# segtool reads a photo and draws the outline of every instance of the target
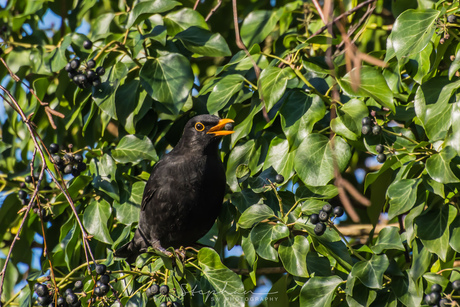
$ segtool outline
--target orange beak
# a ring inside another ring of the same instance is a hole
[[[210,128],[207,134],[213,134],[217,136],[223,136],[231,134],[235,132],[236,131],[228,130],[222,130],[224,129],[226,124],[235,122],[231,119],[221,119],[218,123],[218,124]]]

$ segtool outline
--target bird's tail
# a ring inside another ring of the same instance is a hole
[[[126,261],[130,264],[134,263],[139,255],[146,250],[147,246],[147,244],[137,229],[134,238],[129,242],[125,244],[119,248],[114,252],[114,256],[122,258],[126,258]]]

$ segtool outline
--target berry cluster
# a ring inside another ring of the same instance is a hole
[[[310,221],[311,223],[316,225],[314,229],[315,234],[319,236],[323,235],[326,229],[326,224],[329,220],[330,215],[331,213],[336,217],[341,217],[344,213],[344,212],[343,208],[338,206],[333,208],[331,204],[325,204],[322,208],[318,214],[312,214],[310,217]]]
[[[378,135],[382,132],[382,127],[378,125],[374,125],[374,123],[371,119],[370,117],[364,117],[362,120],[362,129],[361,131],[363,135],[368,135],[372,130],[372,134],[377,135]],[[387,156],[383,153],[384,151],[384,147],[381,143],[376,146],[376,151],[378,152],[377,159],[378,163],[384,163],[386,160]]]
[[[65,67],[65,69],[68,73],[69,78],[74,81],[75,84],[82,89],[87,88],[91,86],[96,87],[100,85],[101,81],[100,77],[105,74],[105,69],[101,66],[97,67],[95,71],[93,70],[96,66],[96,63],[94,59],[88,60],[82,70],[80,70],[81,63],[79,58],[73,58]],[[86,40],[83,44],[84,49],[92,49],[92,41]]]
[[[453,306],[451,301],[450,296],[444,298],[440,298],[442,297],[442,289],[441,285],[437,284],[433,284],[431,287],[431,292],[426,295],[425,297],[425,301],[427,305],[432,306],[438,306],[442,307]],[[460,291],[460,279],[452,282],[452,289],[455,291]]]
[[[34,290],[38,296],[37,302],[42,306],[45,306],[53,304],[54,307],[53,299],[53,296],[51,295],[47,286],[47,285],[39,283],[36,283],[34,286]]]
[[[110,277],[107,273],[106,275],[107,270],[105,265],[103,264],[97,264],[95,268],[96,273],[100,276],[98,281],[96,282],[96,286],[94,289],[94,294],[99,297],[105,296],[109,291],[110,289],[109,283],[110,281]]]
[[[52,155],[53,153],[53,159],[55,164],[58,169],[66,174],[71,174],[75,177],[79,176],[81,172],[86,171],[86,165],[83,161],[83,156],[78,153],[75,154],[69,151],[65,153],[62,157],[58,155],[59,151],[59,147],[56,143],[51,143],[49,150]],[[68,147],[71,148],[71,146]]]
[[[163,285],[159,286],[158,284],[154,284],[152,285],[146,289],[145,293],[148,298],[151,298],[155,296],[160,294],[165,296],[169,295],[169,289],[168,285]],[[168,307],[166,306],[180,307],[180,303],[178,302],[162,302],[159,307]]]

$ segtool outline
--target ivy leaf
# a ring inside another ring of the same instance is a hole
[[[133,184],[129,191],[125,191],[128,193],[129,197],[125,202],[120,203],[114,202],[113,206],[116,211],[116,216],[118,221],[123,224],[128,225],[138,222],[139,218],[140,205],[141,205],[143,193],[145,188],[146,182],[142,181],[138,181]]]
[[[413,207],[416,201],[417,195],[417,188],[422,181],[421,179],[401,179],[393,182],[389,187],[387,191],[387,195],[389,199],[390,207],[388,215],[388,218],[391,219],[398,215],[408,211]]]
[[[199,54],[205,56],[217,57],[232,56],[231,52],[224,38],[218,33],[214,33],[214,34],[207,30],[196,26],[192,26],[175,35],[175,38],[180,40],[188,50],[194,53]]]
[[[254,224],[274,216],[276,216],[271,208],[264,204],[256,204],[254,205],[253,205],[243,212],[238,221],[238,226],[242,228],[251,228]]]
[[[421,215],[415,218],[415,223],[417,227],[417,235],[421,240],[423,244],[430,252],[438,255],[441,260],[445,262],[449,248],[449,226],[454,220],[457,214],[457,210],[452,205],[443,205],[442,208],[434,208],[428,211],[426,211]]]
[[[183,8],[183,9],[176,11],[170,13],[164,17],[164,22],[167,28],[167,35],[174,36],[183,31],[193,26],[202,28],[208,30],[209,28],[204,18],[201,14],[194,10],[190,8]]]
[[[453,158],[457,156],[457,152],[451,147],[447,145],[442,151],[437,154],[433,155],[427,159],[426,164],[426,169],[431,178],[438,182],[446,184],[449,183],[455,183],[460,181],[458,177],[454,174],[450,165]]]
[[[92,159],[90,165],[90,173],[94,174],[93,181],[93,185],[95,189],[98,189],[104,192],[115,200],[119,202],[119,192],[118,185],[116,181],[115,170],[116,172],[116,166],[115,162],[111,156],[105,153],[99,160]]]
[[[273,225],[265,223],[260,223],[254,227],[251,231],[251,240],[258,255],[265,259],[276,262],[278,261],[278,254],[272,243],[276,241],[289,236],[289,230],[286,225],[280,224]]]
[[[360,68],[360,83],[357,92],[353,88],[353,81],[351,77],[352,75],[357,73],[357,69],[355,68],[348,73],[342,78],[337,80],[342,89],[350,96],[366,97],[370,97],[374,99],[383,106],[389,108],[395,114],[395,106],[393,100],[393,93],[387,84],[385,79],[382,75],[382,73],[372,67],[365,66]]]
[[[61,43],[59,47],[55,48],[53,52],[47,56],[44,60],[46,70],[52,73],[55,73],[63,69],[68,62],[66,55],[66,51],[69,47],[72,41],[72,36],[70,35],[66,35]]]
[[[266,10],[253,11],[249,13],[243,22],[240,33],[243,43],[249,48],[254,44],[261,43],[272,31],[275,27],[278,21],[282,15],[283,9],[274,12]]]
[[[217,82],[217,83],[213,88],[206,105],[209,113],[213,114],[225,107],[232,97],[234,95],[240,91],[243,87],[244,77],[238,74],[232,74],[226,76]]]
[[[274,67],[268,67],[261,72],[258,84],[259,88],[262,96],[264,100],[267,111],[270,111],[273,106],[280,100],[284,93],[287,85],[287,81],[295,77],[294,71],[289,67],[284,68]]]
[[[384,227],[379,233],[377,240],[374,245],[371,247],[374,252],[378,254],[382,253],[385,250],[392,249],[404,251],[405,249],[402,243],[401,237],[399,233],[399,229],[396,227]]]
[[[389,265],[389,261],[387,255],[383,254],[384,255],[373,255],[370,260],[362,261],[359,262],[354,265],[351,272],[352,275],[357,277],[366,287],[376,289],[382,289],[383,277],[384,273]]]
[[[307,264],[306,260],[307,254],[309,250],[309,242],[307,238],[302,236],[296,236],[292,239],[286,240],[280,243],[278,251],[280,258],[286,271],[291,274],[295,276],[308,277]]]
[[[151,97],[159,102],[164,104],[173,114],[178,114],[185,102],[193,86],[193,73],[191,69],[190,64],[187,58],[180,54],[174,53],[167,53],[155,59],[150,59],[145,62],[139,73],[141,83],[144,88]]]
[[[223,265],[217,253],[213,250],[209,248],[201,248],[197,256],[199,265],[202,269],[202,279],[204,278],[210,287],[212,292],[215,297],[214,302],[216,302],[216,306],[229,307],[239,306],[244,307],[245,291],[241,280],[238,275]]]
[[[334,171],[336,163],[340,171],[342,171],[346,168],[351,157],[351,151],[349,146],[341,137],[337,136],[331,140],[325,136],[317,133],[312,133],[307,136],[298,148],[294,160],[294,167],[300,177],[305,184],[313,186],[321,186],[326,185],[329,181],[335,177]],[[332,150],[332,146],[334,146],[334,151]]]
[[[128,18],[127,24],[127,28],[129,28],[136,24],[138,24],[145,19],[154,14],[159,14],[168,11],[181,4],[182,3],[172,0],[167,1],[163,0],[155,0],[153,1],[146,1],[137,3],[134,7],[130,12]]]
[[[147,136],[131,135],[126,135],[121,139],[116,148],[112,151],[112,155],[115,160],[120,163],[137,163],[143,160],[149,160],[158,161],[158,157],[156,153],[155,149],[151,141]]]
[[[331,306],[333,300],[336,292],[337,287],[342,283],[342,279],[337,276],[324,277],[314,276],[307,281],[302,287],[300,293],[300,305],[303,306],[322,307],[327,306]]]
[[[400,14],[394,23],[392,33],[391,32],[393,47],[396,55],[399,60],[410,55],[421,52],[427,45],[430,41],[435,31],[435,23],[440,13],[440,11],[428,9],[429,10],[419,10],[409,9]]]
[[[88,233],[92,235],[97,240],[112,245],[113,241],[107,228],[107,224],[109,219],[111,215],[111,208],[108,202],[102,199],[99,201],[93,200],[88,206],[85,210],[83,217],[83,224]]]

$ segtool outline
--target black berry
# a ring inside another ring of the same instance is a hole
[[[32,183],[33,181],[32,176],[28,175],[30,176],[26,176],[25,178],[25,182],[28,183]]]
[[[448,307],[453,306],[449,303],[451,302],[446,298],[444,298],[440,300],[439,305],[441,307]]]
[[[74,160],[77,162],[82,162],[83,160],[83,156],[80,154],[75,154],[74,156]]]
[[[458,280],[456,280],[452,282],[452,287],[455,291],[459,291],[460,289],[460,279]]]
[[[74,71],[74,69],[72,69],[70,62],[66,64],[65,69],[68,73],[69,71],[69,73]]]
[[[38,296],[41,297],[45,297],[49,295],[49,292],[47,286],[43,284],[39,284],[35,290]]]
[[[341,217],[344,213],[344,211],[342,207],[338,206],[333,209],[333,214],[337,217]]]
[[[233,130],[233,123],[227,123],[226,125],[225,123],[224,130],[230,131]]]
[[[94,68],[96,66],[96,62],[95,61],[91,59],[91,61],[90,59],[87,63],[87,67],[90,69]]]
[[[361,131],[363,135],[366,135],[370,133],[371,129],[370,125],[363,125],[362,127],[362,131]]]
[[[319,223],[319,215],[317,214],[312,214],[310,217],[310,222],[313,224],[315,224]]]
[[[321,222],[325,222],[328,221],[329,217],[329,214],[326,212],[322,210],[321,209],[319,213],[318,216],[319,214],[319,219]]]
[[[153,284],[152,286],[147,289],[150,291],[150,292],[152,296],[157,295],[160,291],[160,286],[156,284]]]
[[[162,285],[161,287],[160,285],[159,292],[160,290],[160,294],[165,295],[167,295],[169,292],[169,287],[166,285]]]
[[[106,265],[102,264],[96,264],[95,270],[98,275],[102,275],[105,274],[106,270]]]
[[[75,289],[79,290],[83,288],[83,282],[80,280],[79,280],[75,282],[74,287]]]
[[[377,125],[373,127],[372,128],[372,133],[375,135],[377,135],[381,133],[381,129],[383,129],[379,126]]]
[[[70,165],[66,165],[64,169],[64,173],[67,174],[71,174],[73,169],[72,165],[68,164]]]
[[[322,207],[322,211],[323,211],[329,214],[332,212],[332,206],[328,203],[326,204]]]
[[[97,76],[96,72],[92,70],[87,70],[87,77],[89,81],[93,81]]]
[[[371,118],[367,117],[364,117],[362,120],[362,125],[369,125],[369,127],[372,123],[372,122]]]
[[[450,23],[456,23],[457,19],[458,18],[454,15],[450,15],[447,17],[447,21]]]
[[[438,284],[433,284],[431,287],[431,292],[436,292],[441,293],[442,289],[442,287]]]
[[[110,280],[110,276],[106,274],[100,276],[100,280],[102,284],[107,284],[105,285],[109,284]]]
[[[42,284],[38,283],[35,283],[37,284],[34,284],[34,291],[36,292],[38,287]]]
[[[39,296],[37,300],[40,305],[45,306],[51,303],[52,299],[52,297],[51,297],[47,295],[48,296]]]
[[[86,170],[86,164],[82,162],[81,162],[77,164],[77,170],[80,172],[82,172]]]
[[[57,306],[60,307],[64,307],[66,303],[64,298],[62,297],[58,297],[57,302]]]
[[[94,289],[94,294],[99,297],[104,296],[104,294],[101,289],[100,287],[96,286]]]
[[[377,156],[377,160],[379,163],[383,163],[385,162],[387,157],[386,156],[385,154],[381,153]]]
[[[50,153],[55,154],[59,151],[59,146],[55,143],[51,143],[49,149]]]
[[[72,304],[71,303],[71,307],[80,307],[81,305],[81,301],[78,300],[76,303]]]
[[[283,176],[279,174],[277,174],[275,178],[275,182],[279,184],[283,183],[284,181],[284,176]]]
[[[72,169],[72,172],[71,172],[74,177],[78,177],[79,176],[81,172],[76,169],[75,165]]]
[[[85,40],[83,43],[83,47],[86,49],[91,49],[92,47],[92,42],[89,40]]]
[[[99,287],[100,289],[103,294],[104,295],[105,295],[109,292],[110,288],[107,284],[103,284]]]
[[[78,59],[74,59],[70,62],[70,66],[73,70],[77,70],[80,66],[80,60]]]
[[[100,76],[104,75],[105,73],[105,68],[101,66],[100,66],[96,68],[96,73]]]
[[[326,229],[326,225],[323,223],[317,223],[314,229],[315,234],[319,236],[323,235]]]
[[[53,159],[56,164],[60,164],[62,161],[61,157],[58,155],[53,155]]]
[[[432,292],[428,295],[430,298],[430,303],[429,301],[428,305],[433,306],[437,305],[439,302],[441,298],[441,297],[440,293],[436,292]]]
[[[376,151],[379,153],[383,153],[384,151],[384,146],[380,144],[376,145]]]
[[[78,297],[73,293],[68,293],[70,294],[66,295],[66,302],[69,304],[73,304],[77,302],[78,301]]]
[[[26,191],[22,190],[19,190],[18,194],[19,198],[24,200],[27,199],[27,195],[28,195]]]

